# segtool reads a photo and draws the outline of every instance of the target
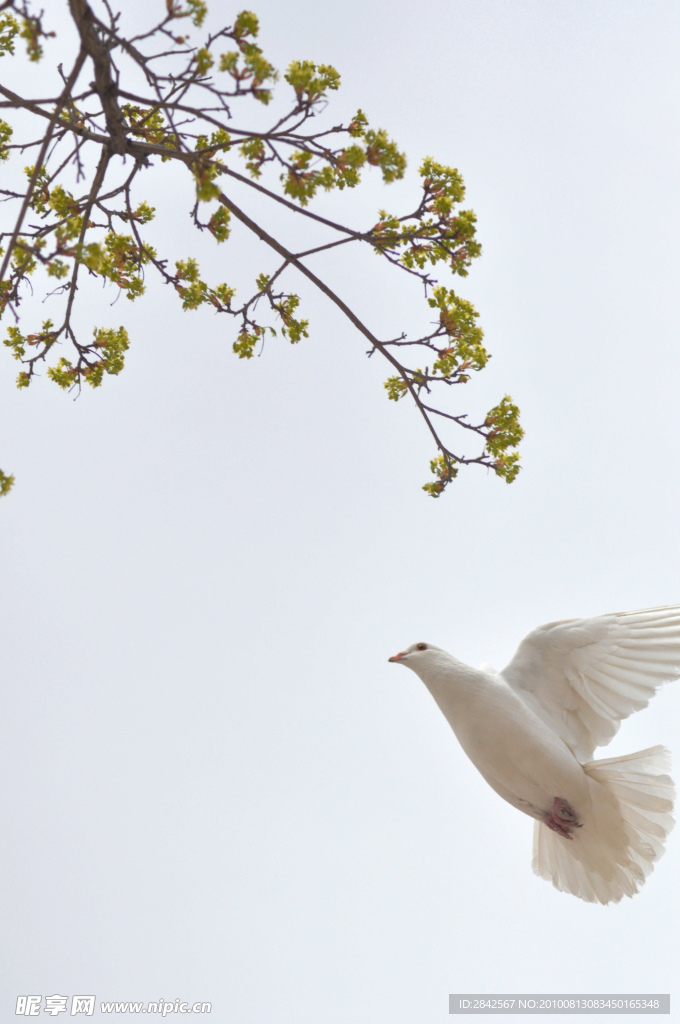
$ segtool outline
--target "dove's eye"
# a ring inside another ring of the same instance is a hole
[[[422,651],[426,650],[428,646],[424,643],[419,643],[417,646],[417,650]]]

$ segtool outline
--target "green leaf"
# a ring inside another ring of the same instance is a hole
[[[475,370],[482,370],[491,357],[482,344],[483,332],[476,324],[479,314],[471,303],[458,297],[453,290],[448,290],[442,286],[436,286],[428,303],[431,307],[439,309],[440,322],[451,340],[452,344],[438,353],[438,358],[432,368],[446,379],[459,370],[469,366]]]
[[[234,352],[238,355],[240,359],[250,359],[254,356],[256,347],[264,332],[263,328],[256,326],[249,329],[243,327],[239,333],[237,341],[233,343],[232,348]]]
[[[215,238],[218,243],[222,243],[228,239],[230,232],[230,212],[225,206],[220,205],[217,211],[213,213],[208,223],[208,228]]]
[[[363,111],[359,109],[348,127],[349,134],[353,137],[360,138],[364,136],[369,121]]]
[[[7,475],[0,469],[0,497],[8,494],[12,487],[15,481],[15,477],[12,475]]]
[[[436,498],[439,497],[446,487],[458,474],[458,467],[453,459],[449,455],[441,454],[430,461],[430,471],[436,475],[437,479],[424,485],[422,489],[431,496]]]
[[[387,137],[387,133],[382,129],[375,131],[369,128],[363,136],[366,144],[366,158],[369,164],[380,167],[382,171],[383,180],[386,184],[403,177],[406,167],[406,157],[397,149],[396,144]]]
[[[12,137],[13,131],[12,127],[0,118],[0,160],[5,161],[8,159],[9,153],[8,145]]]
[[[496,473],[510,483],[516,478],[520,470],[519,462],[520,458],[519,454],[515,452],[511,453],[506,450],[517,446],[524,436],[524,431],[519,422],[519,409],[512,401],[510,396],[506,395],[497,406],[490,410],[485,419],[485,425],[489,430],[486,440],[486,449],[494,458],[494,469]]]
[[[201,76],[205,76],[208,71],[214,64],[214,57],[207,48],[203,47],[197,51],[194,57],[198,71]]]
[[[294,88],[299,105],[310,106],[324,98],[328,90],[336,91],[340,85],[340,76],[336,69],[329,65],[316,65],[310,61],[292,61],[283,78]]]
[[[63,390],[70,390],[78,380],[78,371],[75,369],[70,361],[62,357],[56,365],[47,369],[47,376],[51,379]]]
[[[384,382],[384,386],[388,393],[388,400],[398,401],[408,393],[408,384],[401,376],[391,376]]]
[[[237,17],[234,24],[234,33],[238,38],[250,35],[257,37],[259,33],[259,22],[257,16],[252,12],[244,10]]]
[[[14,41],[20,30],[19,24],[11,13],[7,12],[3,12],[0,16],[0,57],[7,53],[14,55]]]
[[[167,0],[168,11],[171,17],[178,18],[182,18],[189,17],[197,28],[201,26],[207,14],[207,5],[204,0],[185,0],[186,4],[186,9],[182,9],[175,0]]]

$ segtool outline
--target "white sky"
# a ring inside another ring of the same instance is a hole
[[[17,366],[6,351],[0,363],[0,466],[18,477],[13,493],[0,504],[3,698],[1,716],[2,1020],[12,1019],[17,994],[95,992],[100,1000],[211,1000],[214,1020],[292,1024],[427,1024],[448,1019],[448,992],[677,992],[677,909],[680,892],[680,832],[639,896],[603,909],[559,893],[530,872],[532,822],[501,801],[475,772],[419,680],[385,660],[413,640],[429,640],[468,661],[503,666],[524,634],[542,621],[679,602],[678,136],[680,11],[674,2],[435,0],[426,5],[349,0],[342,4],[260,1],[261,45],[279,69],[296,57],[335,64],[344,77],[331,114],[337,122],[360,106],[406,150],[411,165],[405,181],[385,191],[373,175],[362,192],[319,203],[359,225],[373,223],[380,205],[400,213],[414,204],[419,159],[428,154],[462,171],[485,251],[465,282],[449,282],[477,304],[493,361],[459,396],[463,410],[486,410],[508,391],[523,410],[523,472],[512,487],[473,467],[437,502],[422,494],[432,447],[412,408],[388,402],[382,387],[387,368],[365,359],[365,342],[303,283],[298,283],[312,336],[294,349],[280,337],[247,365],[232,355],[233,324],[204,311],[183,314],[175,297],[155,285],[135,306],[93,290],[80,323],[127,326],[133,343],[124,373],[74,402],[43,378],[24,394],[13,389]],[[160,212],[149,238],[169,244],[174,258],[197,253],[211,281],[247,282],[274,262],[239,231],[220,249],[190,233],[190,185],[174,170],[168,184],[150,176],[147,196]],[[360,254],[317,264],[381,338],[426,322],[419,289]],[[680,689],[669,687],[622,729],[603,757],[665,742],[680,758]],[[301,228],[241,190],[233,195],[294,247]],[[40,72],[45,82],[69,48],[63,28]],[[123,11],[141,19],[164,4],[123,0]],[[238,7],[212,2],[213,21],[231,22]],[[0,72],[16,86],[24,74],[5,57]]]

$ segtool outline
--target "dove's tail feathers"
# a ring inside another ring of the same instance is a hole
[[[636,894],[664,851],[664,843],[674,824],[672,814],[675,791],[672,780],[667,773],[670,769],[670,753],[660,745],[630,755],[590,762],[582,768],[594,785],[589,786],[592,803],[589,813],[582,815],[582,828],[574,831],[572,840],[565,839],[540,822],[535,823],[532,867],[537,874],[553,883],[559,890],[571,893],[589,902],[609,903]]]

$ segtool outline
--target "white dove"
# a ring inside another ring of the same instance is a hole
[[[671,755],[660,745],[625,756],[592,762],[594,748],[609,743],[623,719],[646,706],[659,684],[680,677],[680,607],[676,606],[549,623],[534,630],[523,641],[503,672],[469,667],[438,647],[418,642],[388,660],[409,666],[427,686],[469,758],[492,788],[507,802],[535,819],[532,869],[559,889],[591,902],[609,903],[637,893],[663,851],[663,844],[673,826],[674,785],[668,773]]]

